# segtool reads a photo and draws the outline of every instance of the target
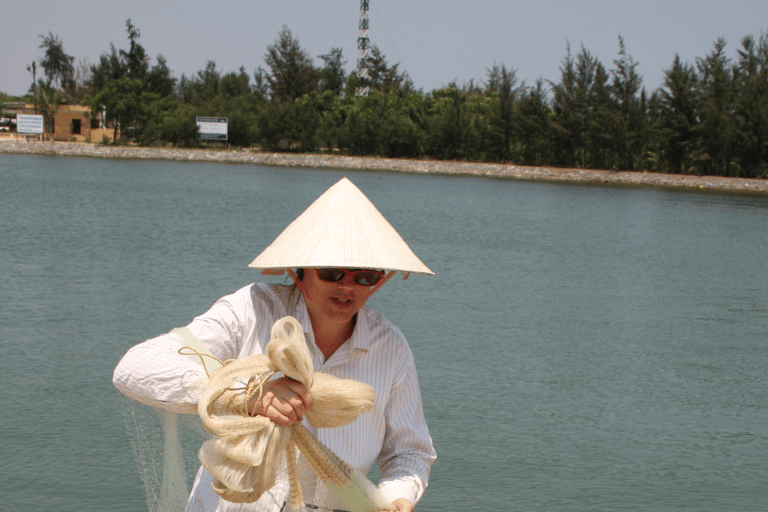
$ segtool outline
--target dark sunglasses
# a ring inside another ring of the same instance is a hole
[[[362,286],[373,286],[385,275],[383,271],[377,271],[364,269],[362,270],[348,270],[336,268],[317,268],[317,274],[320,279],[327,282],[338,282],[344,279],[347,274],[352,275],[355,283]]]

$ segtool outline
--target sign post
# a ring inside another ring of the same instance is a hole
[[[17,114],[16,120],[17,122],[17,134],[34,135],[44,135],[44,124],[42,115]]]
[[[196,117],[196,123],[198,127],[198,139],[216,141],[228,141],[228,118],[214,117]]]

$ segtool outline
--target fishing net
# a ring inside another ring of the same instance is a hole
[[[143,485],[149,512],[184,512],[191,488],[200,465],[197,452],[202,443],[210,437],[197,416],[191,415],[177,414],[139,403],[121,395],[120,403],[134,455],[139,475]]]

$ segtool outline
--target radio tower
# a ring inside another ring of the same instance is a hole
[[[369,23],[368,13],[369,5],[369,0],[360,0],[360,15],[358,40],[357,71],[358,85],[355,92],[356,96],[368,96],[370,89],[368,82],[369,75],[368,74],[367,60],[369,51],[369,37],[368,39]]]

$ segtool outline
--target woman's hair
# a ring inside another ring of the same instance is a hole
[[[295,281],[290,287],[291,289],[289,297],[292,298],[295,296],[296,303],[298,303],[301,292],[298,287]],[[300,281],[304,281],[305,268],[297,268],[295,271],[296,276]]]

